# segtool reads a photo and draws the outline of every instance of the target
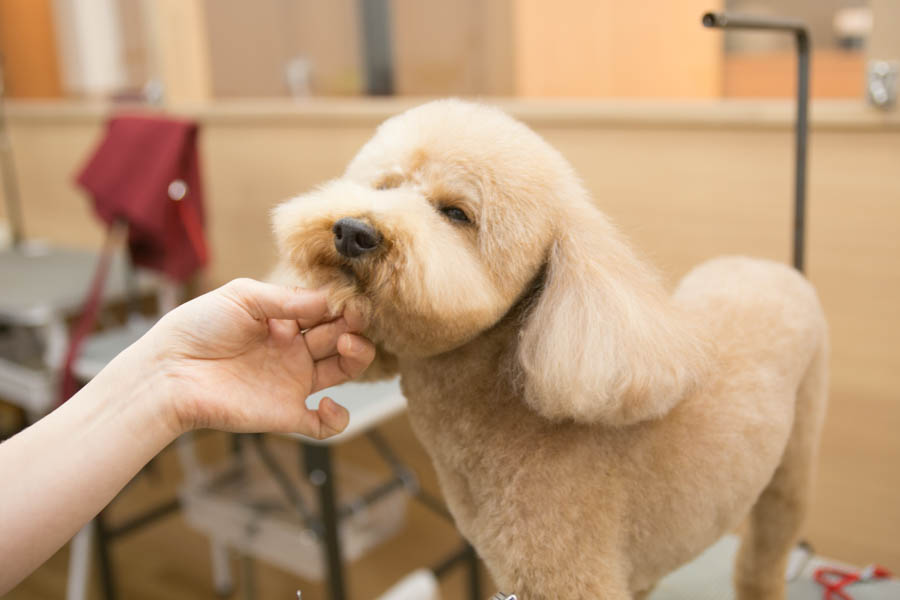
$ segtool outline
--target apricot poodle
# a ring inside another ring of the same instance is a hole
[[[413,427],[433,460],[445,496],[460,531],[470,540],[502,589],[525,599],[643,599],[662,576],[689,560],[747,518],[748,525],[737,560],[735,582],[738,599],[783,599],[786,561],[807,508],[816,449],[825,410],[828,344],[826,323],[814,290],[800,274],[782,264],[740,257],[712,259],[689,272],[672,295],[593,202],[566,160],[531,130],[496,108],[455,100],[430,102],[386,121],[351,162],[343,176],[276,208],[274,225],[281,256],[276,278],[285,283],[328,288],[335,309],[351,301],[369,314],[368,334],[380,350],[369,379],[400,373]]]

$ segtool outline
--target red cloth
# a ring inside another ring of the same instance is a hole
[[[95,212],[112,229],[113,223],[122,222],[127,226],[130,255],[133,264],[161,272],[178,281],[185,281],[209,261],[203,230],[203,202],[197,145],[198,128],[194,123],[156,117],[124,116],[110,119],[103,140],[76,180],[92,196]],[[109,233],[80,316],[71,333],[61,378],[60,403],[64,402],[78,390],[72,369],[83,341],[93,329],[102,301],[102,295],[111,258],[115,250],[115,236]],[[178,201],[170,197],[170,186],[177,180],[182,181],[181,190],[186,192]]]
[[[195,123],[152,116],[123,116],[110,119],[105,137],[76,180],[92,197],[96,214],[109,225],[120,219],[128,224],[130,253],[134,264],[162,272],[178,281],[186,280],[209,261],[203,230],[203,197],[197,146],[198,128]],[[176,180],[181,180],[187,185],[187,193],[181,201],[175,201],[169,197],[169,186]]]

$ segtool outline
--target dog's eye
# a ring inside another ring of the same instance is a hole
[[[452,221],[463,223],[470,223],[471,221],[465,212],[460,208],[452,206],[439,207],[439,211]]]

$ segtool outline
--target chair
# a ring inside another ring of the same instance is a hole
[[[77,313],[98,259],[95,252],[42,245],[34,242],[25,243],[0,251],[0,278],[4,283],[0,298],[0,323],[6,331],[0,335],[0,396],[23,409],[28,422],[33,422],[57,406],[60,370],[69,339],[67,320]],[[142,295],[153,292],[155,280],[145,273],[138,274],[133,287],[128,281],[128,267],[124,257],[118,253],[111,262],[108,286],[104,289],[101,300],[104,306],[123,301],[132,293]]]

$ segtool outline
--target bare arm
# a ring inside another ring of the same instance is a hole
[[[149,333],[117,357],[99,375],[60,408],[0,446],[0,566],[0,595],[4,594],[51,555],[96,515],[151,458],[182,433],[201,426],[233,431],[294,431],[315,437],[326,437],[344,430],[349,419],[345,408],[325,399],[316,412],[305,408],[305,398],[311,393],[361,374],[375,354],[371,343],[356,334],[363,326],[357,315],[327,316],[324,297],[316,292],[294,291],[249,280],[239,280],[179,307],[160,321]]]

